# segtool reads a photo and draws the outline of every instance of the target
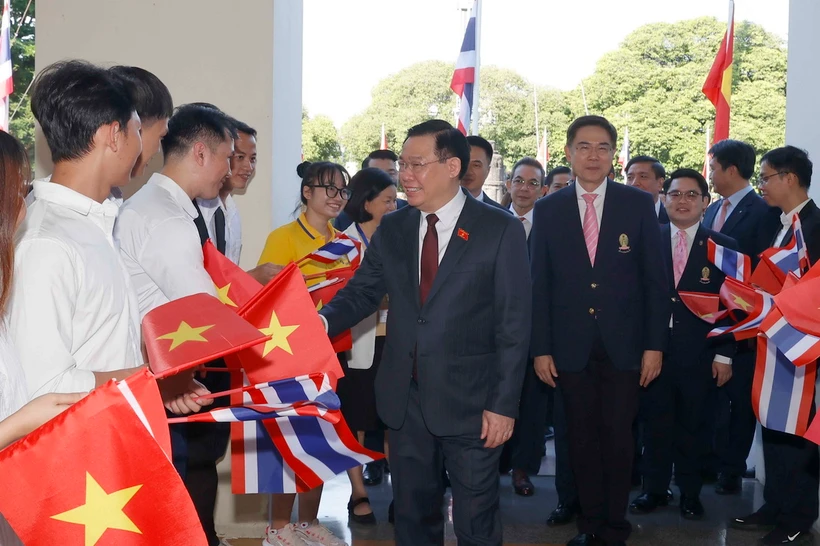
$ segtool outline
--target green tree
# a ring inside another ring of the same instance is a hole
[[[27,92],[34,75],[35,47],[35,2],[31,0],[11,0],[10,23],[11,33],[11,52],[13,71],[14,90],[9,101],[10,114],[18,109],[10,123],[9,132],[20,140],[26,148],[33,165],[34,153],[34,119],[30,109],[30,100]]]
[[[310,118],[307,111],[303,108],[302,147],[304,158],[308,161],[337,161],[341,159],[338,131],[330,118],[322,115]]]

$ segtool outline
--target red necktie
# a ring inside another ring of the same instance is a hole
[[[427,225],[427,231],[424,237],[421,253],[421,269],[419,290],[421,303],[423,306],[432,286],[439,266],[438,257],[439,252],[438,235],[435,226],[439,219],[435,214],[430,214],[426,217]]]

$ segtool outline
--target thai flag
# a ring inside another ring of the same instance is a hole
[[[232,491],[238,494],[263,493],[290,493],[303,492],[314,488],[348,469],[379,459],[382,455],[365,449],[358,442],[341,416],[337,424],[315,417],[297,416],[257,421],[250,421],[231,424],[241,432],[242,442],[232,442]],[[323,374],[322,383],[302,382],[286,390],[275,390],[264,396],[257,390],[247,390],[241,394],[243,403],[249,405],[265,402],[270,403],[293,403],[298,400],[317,399],[319,391],[329,387],[327,376]]]
[[[820,356],[820,337],[804,333],[791,326],[779,310],[775,307],[761,326],[761,330],[777,347],[794,366],[800,367],[817,361]]]
[[[457,129],[467,136],[471,124],[474,86],[476,82],[477,50],[476,20],[478,5],[478,0],[474,0],[461,48],[456,64],[450,87],[460,100],[460,108]]]
[[[782,274],[783,281],[788,273],[794,273],[799,279],[809,266],[809,261],[799,216],[795,214],[792,225],[793,236],[789,244],[783,247],[766,249],[761,255],[761,259],[775,266]]]
[[[746,282],[751,273],[751,261],[749,257],[744,254],[717,244],[711,238],[707,240],[708,248],[708,258],[714,264],[728,277],[734,278],[741,282]]]
[[[764,334],[758,337],[756,362],[752,396],[753,407],[759,421],[764,427],[786,433],[802,436],[807,430],[810,411],[814,396],[814,386],[816,374],[816,362],[797,368]]]
[[[345,257],[347,257],[351,264],[358,263],[360,253],[356,242],[342,233],[335,238],[318,249],[304,257],[301,261],[310,260],[325,264],[331,264]]]
[[[0,129],[7,132],[9,128],[9,100],[13,90],[13,71],[11,55],[10,34],[10,0],[4,0],[2,16],[2,21],[0,24]]]

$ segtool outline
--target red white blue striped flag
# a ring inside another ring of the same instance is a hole
[[[12,65],[10,45],[10,0],[4,0],[2,19],[0,26],[0,129],[7,132],[9,128],[9,100],[13,90]]]
[[[474,86],[476,82],[477,52],[476,18],[477,12],[477,0],[474,0],[469,20],[465,32],[460,52],[452,79],[450,88],[460,99],[460,108],[457,129],[467,136],[471,124]]]
[[[343,234],[339,234],[336,238],[314,251],[310,253],[296,263],[299,263],[309,260],[325,264],[331,264],[347,256],[350,263],[358,265],[359,254],[358,244],[354,240]]]
[[[727,278],[734,278],[741,282],[747,282],[751,273],[751,261],[749,257],[737,251],[716,244],[711,238],[707,240],[708,248],[708,259],[725,274]]]

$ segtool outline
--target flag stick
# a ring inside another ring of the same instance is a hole
[[[580,85],[582,93],[583,103],[584,103],[585,115],[589,115],[589,111],[588,107],[587,102],[583,80],[581,80]]]
[[[535,84],[533,84],[534,109],[535,117],[535,127],[536,149],[536,157],[540,150],[540,145],[539,134],[540,130],[539,125],[539,114],[538,107],[537,88]]]
[[[481,0],[475,0],[475,6],[476,10],[475,19],[475,60],[474,79],[473,94],[471,134],[478,135],[479,131],[479,103],[480,71],[481,15]]]

